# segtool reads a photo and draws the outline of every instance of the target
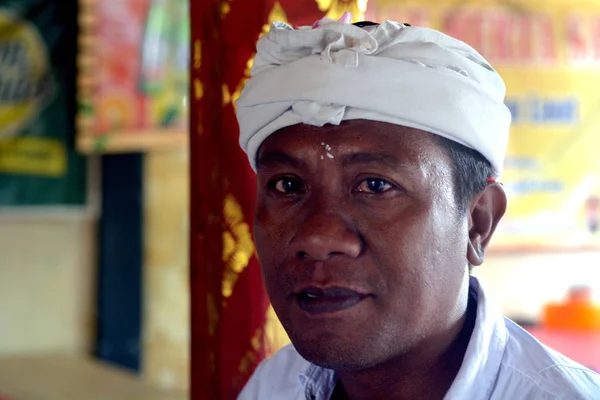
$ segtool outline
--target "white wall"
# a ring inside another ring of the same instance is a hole
[[[93,334],[93,318],[95,287],[93,280],[95,269],[95,221],[85,217],[57,218],[9,218],[0,215],[0,355],[31,353],[78,353],[91,349]]]
[[[188,386],[190,351],[189,347],[190,333],[188,237],[189,233],[188,222],[189,189],[188,174],[189,165],[187,151],[168,151],[148,154],[145,159],[144,200],[144,328],[143,370],[144,376],[153,384],[164,389],[186,390]]]

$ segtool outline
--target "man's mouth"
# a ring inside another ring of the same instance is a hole
[[[336,287],[321,288],[315,287],[310,287],[303,290],[296,295],[299,307],[304,311],[311,314],[320,314],[331,313],[348,309],[356,305],[368,296],[346,288]]]

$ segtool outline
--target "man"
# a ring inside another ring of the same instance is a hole
[[[260,365],[239,398],[267,400],[392,399],[516,400],[521,399],[600,399],[600,376],[543,346],[514,323],[496,314],[479,282],[470,275],[470,267],[481,265],[495,228],[506,210],[506,196],[496,178],[501,174],[511,116],[504,104],[505,84],[491,66],[470,46],[436,31],[390,22],[352,24],[324,19],[311,28],[296,29],[277,23],[259,40],[252,76],[237,104],[241,144],[257,172],[258,188],[255,228],[256,246],[272,305],[293,343]]]

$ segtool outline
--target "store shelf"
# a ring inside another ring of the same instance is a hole
[[[24,357],[0,358],[0,399],[5,400],[108,400],[131,400],[135,399],[154,400],[183,400],[188,398],[185,393],[173,393],[159,390],[146,383],[139,377],[130,372],[107,364],[82,357],[58,356],[30,356]]]
[[[188,132],[184,130],[158,130],[128,131],[117,131],[106,134],[96,135],[79,135],[77,142],[77,147],[79,151],[85,154],[112,153],[123,153],[187,149],[188,143]]]

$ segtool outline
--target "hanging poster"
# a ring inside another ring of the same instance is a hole
[[[124,0],[116,2],[85,0],[86,12],[94,22],[93,26],[83,25],[83,35],[87,38],[81,50],[82,66],[80,86],[80,126],[78,144],[83,152],[140,151],[185,145],[188,125],[188,109],[190,26],[189,5],[187,0]]]
[[[74,151],[74,137],[76,53],[76,9],[74,0],[70,2],[73,12],[68,11],[56,2],[29,0],[0,0],[0,207],[31,206],[83,206],[86,200],[86,161]]]
[[[415,25],[432,27],[467,42],[485,56],[504,78],[507,86],[506,103],[513,116],[509,146],[502,181],[509,198],[508,210],[493,240],[493,249],[587,248],[600,246],[600,116],[600,6],[590,1],[549,0],[544,2],[476,1],[458,3],[445,0],[398,1],[386,0],[369,0],[365,19],[373,21],[390,19]]]

